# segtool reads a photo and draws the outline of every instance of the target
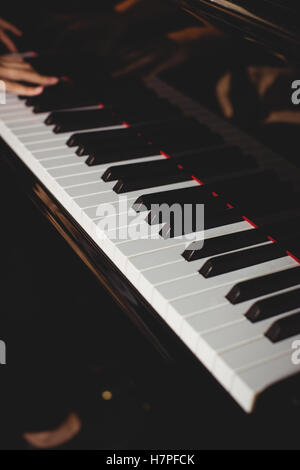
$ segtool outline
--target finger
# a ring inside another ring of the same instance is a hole
[[[39,95],[43,92],[44,88],[42,86],[36,87],[32,87],[26,86],[17,82],[6,80],[5,81],[6,90],[8,93],[12,93],[23,96],[35,96]]]
[[[24,70],[5,66],[0,67],[0,77],[10,80],[17,81],[23,81],[41,85],[46,86],[54,85],[58,82],[58,78],[54,77],[49,77],[43,76],[39,74],[33,70]]]
[[[29,70],[33,70],[32,65],[27,62],[26,62],[20,58],[17,57],[3,56],[0,59],[0,66],[7,67],[17,68],[22,69]]]
[[[0,26],[4,29],[8,30],[15,34],[15,35],[20,36],[23,34],[21,30],[11,23],[3,19],[0,19]]]
[[[0,56],[0,61],[13,62],[24,62],[23,56],[21,55],[17,52],[18,53],[12,53],[14,54],[8,53]]]
[[[7,35],[4,31],[0,31],[0,42],[1,40],[10,52],[17,52],[17,49],[14,43],[13,42]]]

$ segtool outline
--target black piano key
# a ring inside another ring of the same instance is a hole
[[[75,125],[84,127],[86,123],[95,122],[95,123],[108,121],[110,122],[117,119],[116,117],[112,115],[112,111],[104,109],[92,109],[94,110],[76,111],[55,111],[49,114],[45,120],[45,124],[50,125],[64,125],[67,127],[71,127],[72,123],[75,127]]]
[[[148,139],[158,139],[166,134],[174,137],[178,135],[181,136],[188,133],[193,134],[197,134],[200,140],[202,136],[203,136],[209,133],[212,133],[208,127],[204,124],[200,124],[196,119],[189,117],[183,117],[179,118],[174,118],[168,121],[161,122],[150,124],[146,124],[138,127],[138,131]]]
[[[188,176],[179,172],[177,174],[175,173],[168,175],[151,175],[142,179],[137,180],[135,179],[130,179],[118,180],[118,181],[113,188],[113,191],[118,194],[125,193],[160,186],[177,183],[187,181],[192,178]]]
[[[139,100],[137,95],[133,101],[130,97],[124,97],[123,101],[117,102],[112,105],[113,109],[123,113],[131,112],[133,110],[141,111],[149,109],[152,110],[168,110],[170,114],[175,110],[178,109],[175,105],[171,103],[168,99],[159,97],[158,96],[154,97],[150,96]]]
[[[137,125],[133,125],[128,128],[109,130],[104,132],[102,131],[97,131],[73,134],[67,141],[67,146],[78,146],[80,145],[85,146],[98,143],[99,147],[103,144],[107,144],[113,142],[117,142],[130,137],[143,136],[148,139],[151,139],[158,134],[174,132],[178,130],[179,133],[181,129],[191,128],[203,133],[208,131],[207,127],[198,123],[197,121],[191,118],[179,118],[175,117],[167,120]]]
[[[144,162],[137,164],[117,165],[109,167],[102,176],[102,178],[105,182],[114,181],[120,179],[137,179],[152,175],[179,172],[177,165],[170,159],[165,159],[163,160],[158,160],[151,162]]]
[[[246,155],[244,155],[240,148],[236,146],[221,146],[223,147],[209,148],[197,154],[184,157],[181,162],[185,170],[189,170],[198,175],[202,178],[220,175],[225,175],[228,173],[233,173],[239,171],[251,169],[257,167],[257,163],[253,157]]]
[[[280,240],[280,245],[286,250],[290,253],[298,260],[300,260],[300,247],[299,234],[295,234],[294,236],[291,236],[284,239]]]
[[[157,162],[159,161],[141,163],[134,166],[132,165],[122,165],[109,168],[102,177],[106,181],[111,181],[128,177],[135,178],[139,178],[143,177],[145,173],[152,174],[163,172],[172,171],[180,166],[184,172],[185,171],[190,170],[192,175],[194,168],[201,168],[201,174],[205,175],[213,173],[214,174],[223,174],[227,171],[237,170],[240,164],[245,168],[247,165],[252,166],[254,163],[250,157],[246,161],[241,154],[240,150],[236,147],[222,147],[222,148],[204,151],[195,155],[184,155],[180,158],[172,158],[166,161]],[[224,159],[224,164],[220,162]]]
[[[300,217],[293,215],[292,219],[289,217],[276,222],[262,223],[261,227],[267,234],[272,236],[275,239],[279,241],[282,240],[286,240],[291,238],[291,233],[295,236],[300,233]]]
[[[102,155],[96,155],[92,154],[86,159],[85,163],[89,166],[94,166],[101,165],[105,163],[110,163],[117,162],[121,160],[129,160],[147,157],[148,156],[154,156],[160,154],[160,150],[157,148],[151,145],[147,146],[138,147],[132,150],[128,151],[128,150],[121,152],[116,151],[110,152],[106,152]]]
[[[240,203],[235,202],[231,199],[232,203],[242,209],[247,214],[250,219],[255,219],[263,222],[265,217],[275,213],[279,213],[296,207],[298,203],[294,196],[294,191],[290,188],[288,183],[279,183],[277,188],[267,192],[263,189],[262,191],[258,190],[251,200],[251,195],[242,196],[241,194]]]
[[[70,92],[63,95],[45,96],[42,94],[33,104],[33,110],[35,113],[56,111],[66,109],[64,108],[69,108],[69,109],[86,106],[96,106],[108,108],[112,108],[116,110],[125,109],[128,107],[132,108],[132,102],[130,102],[130,98],[127,98],[127,103],[125,100],[118,103],[113,103],[104,105],[98,92],[97,94],[92,92],[90,93],[84,93],[81,91],[71,88]],[[140,102],[136,96],[134,103],[135,107],[144,105],[145,107],[157,105],[161,103],[165,104],[166,101],[159,98],[150,96]]]
[[[264,335],[272,342],[276,343],[300,334],[300,311],[291,315],[289,315],[274,322]]]
[[[248,247],[268,241],[268,240],[265,234],[258,230],[251,230],[243,231],[223,236],[206,239],[203,246],[202,241],[200,250],[199,248],[199,243],[194,242],[183,252],[182,256],[188,261],[192,261],[218,255],[218,254],[236,250]]]
[[[82,89],[69,85],[51,87],[51,90],[47,88],[41,95],[29,98],[26,101],[26,106],[33,106],[33,111],[37,113],[44,112],[48,112],[61,110],[65,108],[71,109],[76,107],[98,105],[99,103],[99,99],[97,93],[90,91],[83,91]]]
[[[46,118],[45,123],[48,125],[55,125],[54,132],[58,133],[77,130],[117,125],[121,125],[123,121],[127,119],[130,122],[135,123],[149,121],[161,120],[162,116],[177,115],[181,114],[181,110],[171,107],[170,107],[169,103],[151,107],[130,108],[122,115],[119,110],[107,109],[99,109],[75,111],[65,111],[53,112]]]
[[[98,131],[79,133],[75,133],[68,139],[66,143],[69,147],[82,146],[86,145],[87,143],[92,142],[99,140],[100,142],[104,143],[116,140],[120,140],[127,137],[131,135],[136,136],[136,131],[131,128],[127,128],[123,127],[125,128],[103,131]]]
[[[198,135],[191,136],[187,139],[181,137],[170,139],[168,143],[160,144],[155,141],[144,144],[139,142],[128,145],[128,147],[125,145],[119,146],[118,143],[115,149],[98,149],[92,150],[89,154],[89,156],[94,157],[101,165],[102,157],[108,152],[110,155],[114,152],[118,154],[120,161],[125,160],[128,155],[132,152],[130,151],[136,148],[140,148],[142,152],[146,152],[145,156],[149,156],[148,149],[149,147],[155,149],[155,153],[149,155],[158,155],[161,153],[168,155],[175,159],[185,157],[185,155],[190,155],[193,151],[198,151],[204,147],[208,147],[214,145],[215,139],[219,137],[212,134],[209,134],[199,142]]]
[[[55,111],[79,108],[86,107],[97,107],[97,101],[92,97],[74,97],[74,99],[68,100],[62,100],[59,104],[51,102],[49,103],[38,103],[33,106],[33,112],[36,114]]]
[[[288,292],[280,294],[258,301],[254,305],[253,304],[245,315],[247,319],[254,323],[267,319],[298,308],[300,307],[300,289],[295,289],[295,290]]]
[[[181,203],[192,204],[198,201],[198,203],[204,203],[211,195],[207,188],[199,185],[199,186],[189,188],[185,188],[169,191],[164,191],[157,193],[153,193],[140,196],[133,204],[133,209],[137,212],[142,212],[146,210],[150,210],[152,205],[168,204]]]
[[[99,90],[99,97],[103,103],[107,104],[112,103],[118,103],[123,102],[134,101],[135,99],[144,100],[152,98],[154,100],[158,98],[154,90],[147,87],[141,82],[133,82],[133,81],[125,83],[126,82],[121,83],[119,79],[113,84],[110,79],[109,83],[107,83],[102,87],[97,86],[97,90]]]
[[[269,174],[264,182],[264,176],[253,177],[253,184],[249,185],[246,181],[244,186],[239,186],[239,182],[236,188],[223,191],[215,190],[224,197],[235,207],[240,209],[250,219],[255,221],[257,225],[261,225],[268,218],[273,214],[277,214],[293,209],[291,208],[297,209],[298,202],[294,195],[294,191],[290,188],[288,183],[279,181],[277,177],[273,178],[273,176]]]
[[[231,272],[276,259],[286,256],[284,250],[275,244],[271,244],[252,248],[236,252],[223,255],[212,258],[206,262],[199,272],[206,278],[208,278]]]
[[[91,152],[86,162],[89,166],[101,165],[104,163],[114,162],[146,157],[149,156],[153,156],[163,154],[169,154],[175,157],[179,157],[191,152],[194,149],[198,149],[200,145],[208,145],[210,144],[204,141],[199,144],[195,138],[195,142],[191,141],[187,142],[181,142],[175,141],[166,145],[162,148],[154,144],[149,145],[142,144],[134,145],[131,149],[123,148],[117,150],[99,151]]]
[[[75,152],[79,156],[85,156],[93,154],[97,154],[101,155],[105,152],[115,151],[119,151],[124,149],[129,150],[142,145],[147,147],[148,141],[141,136],[134,136],[128,135],[123,137],[122,137],[117,140],[112,142],[102,143],[101,144],[97,143],[91,143],[79,145]]]
[[[279,187],[279,177],[271,170],[266,170],[264,171],[254,172],[253,174],[240,176],[238,177],[222,179],[222,180],[213,182],[214,191],[230,200],[233,203],[237,202],[239,204],[254,200],[260,198],[263,193],[267,194],[268,190],[272,189],[275,190]]]
[[[63,100],[68,96],[75,96],[81,95],[81,91],[72,86],[66,82],[59,82],[57,85],[45,88],[42,95],[30,97],[26,97],[25,104],[29,107],[33,107],[40,103],[53,102],[59,102]]]
[[[148,109],[142,112],[137,112],[127,113],[126,116],[118,116],[113,110],[99,109],[97,119],[94,118],[89,120],[82,119],[77,121],[68,122],[68,121],[56,123],[54,129],[53,128],[54,133],[72,132],[82,130],[86,130],[96,128],[103,128],[113,126],[120,126],[124,124],[124,122],[132,124],[136,124],[148,122],[155,122],[164,118],[168,118],[170,114],[169,111],[161,110],[157,111],[157,110],[152,111]],[[84,111],[77,111],[83,114]],[[179,116],[180,111],[176,112]],[[100,111],[102,111],[102,115],[100,115]]]
[[[78,87],[65,83],[49,88],[47,88],[44,93],[36,97],[31,97],[26,100],[26,106],[43,107],[45,111],[51,110],[62,109],[67,105],[73,105],[77,102],[88,100],[94,104],[108,107],[123,108],[139,106],[143,103],[150,106],[161,103],[169,103],[168,101],[152,94],[149,94],[142,97],[137,93],[134,100],[129,96],[105,98],[99,89],[84,90],[80,87]]]
[[[183,233],[177,233],[175,225],[166,223],[158,234],[165,239],[173,238],[182,235],[186,235],[200,231],[227,225],[235,223],[242,221],[241,217],[236,211],[229,209],[223,211],[215,213],[209,214],[205,213],[205,216],[203,222],[204,222],[200,227],[196,217],[192,220],[188,227],[184,227]],[[195,210],[196,205],[192,206]]]
[[[293,268],[262,276],[238,283],[230,290],[226,297],[232,304],[236,304],[278,291],[297,285],[300,281],[300,267]]]
[[[224,211],[228,211],[228,207],[227,207],[226,203],[219,198],[208,197],[201,200],[190,202],[190,206],[194,206],[197,204],[201,204],[205,205],[205,217],[207,217],[208,222],[212,214],[218,214]],[[148,213],[147,221],[149,225],[153,225],[160,224],[169,222],[165,218],[163,211],[161,210],[162,206],[158,205],[159,206],[152,206],[149,215]],[[183,215],[186,208],[188,203],[177,202],[176,204],[178,209],[179,207],[182,212]],[[167,207],[172,207],[174,204],[168,204]],[[202,229],[205,227],[201,227]]]
[[[197,133],[188,129],[181,129],[181,132],[177,132],[172,131],[163,135],[161,135],[158,139],[156,135],[153,140],[140,135],[129,135],[123,134],[123,138],[105,143],[93,142],[80,145],[76,152],[80,156],[90,154],[95,154],[100,155],[104,152],[113,150],[117,151],[128,150],[138,145],[144,145],[153,144],[157,147],[164,149],[166,149],[166,153],[170,152],[174,149],[176,150],[182,148],[184,149],[198,146],[199,138],[198,131]],[[206,142],[210,145],[214,138],[210,132],[200,141],[203,146]]]

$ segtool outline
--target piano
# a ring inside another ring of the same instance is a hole
[[[255,421],[256,437],[262,438],[258,424],[268,415],[278,431],[281,420],[299,416],[300,382],[300,206],[299,191],[300,173],[297,152],[297,107],[292,103],[293,81],[297,79],[300,37],[296,2],[269,0],[245,2],[238,0],[180,0],[168,6],[181,20],[166,32],[164,45],[169,52],[159,64],[152,64],[152,70],[132,71],[128,64],[107,60],[106,69],[89,89],[83,86],[83,77],[64,69],[64,59],[58,59],[63,78],[57,86],[49,88],[39,97],[29,98],[7,95],[6,104],[0,108],[1,158],[18,183],[107,289],[111,292],[131,319],[165,360],[192,370],[193,380],[201,390],[204,376],[226,397],[226,405],[250,430]],[[204,226],[192,224],[186,233],[177,234],[174,219],[167,219],[156,209],[160,204],[199,205],[204,209]],[[136,224],[151,237],[122,238],[111,234],[111,226],[103,224],[107,207],[114,210],[117,232]],[[56,59],[30,59],[39,69]],[[205,395],[205,403],[213,410],[216,405]],[[173,55],[167,47],[180,44]]]

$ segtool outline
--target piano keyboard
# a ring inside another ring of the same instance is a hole
[[[13,96],[7,96],[7,104],[1,108],[0,134],[3,139],[145,298],[161,317],[240,405],[246,412],[252,412],[258,396],[270,386],[300,371],[300,365],[292,362],[293,342],[300,335],[300,286],[299,245],[300,220],[297,195],[294,189],[299,182],[299,175],[287,167],[286,162],[161,81],[155,79],[137,91],[140,100],[130,101],[130,95],[105,91],[103,101],[87,97],[50,90],[40,97],[26,100]],[[128,208],[145,219],[143,223],[157,234],[157,239],[112,240],[103,228],[99,234],[100,207],[108,203],[117,207],[120,196],[128,196]],[[204,233],[196,233],[196,239],[190,241],[174,236],[171,225],[166,232],[161,231],[163,221],[149,209],[153,203],[204,203],[205,211]]]

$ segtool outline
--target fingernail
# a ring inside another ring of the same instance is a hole
[[[48,79],[49,84],[54,84],[58,83],[59,79],[56,77],[49,77],[49,81]]]
[[[41,87],[36,87],[35,90],[35,94],[41,94],[43,92],[44,88],[40,86]]]
[[[28,52],[23,54],[23,57],[27,57],[31,58],[30,57],[34,58],[39,56],[40,55],[36,52],[34,51],[30,51]]]

